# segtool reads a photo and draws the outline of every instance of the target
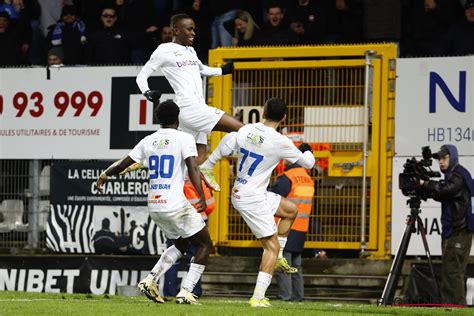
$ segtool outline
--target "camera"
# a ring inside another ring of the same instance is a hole
[[[417,197],[422,199],[426,201],[426,197],[423,196],[420,184],[420,180],[426,181],[434,177],[439,177],[442,175],[438,172],[431,170],[432,160],[432,154],[431,150],[429,146],[424,146],[426,147],[422,147],[422,159],[418,160],[414,157],[408,159],[405,163],[403,172],[399,174],[399,188],[405,196],[413,197]]]

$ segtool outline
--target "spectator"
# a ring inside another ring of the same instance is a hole
[[[166,25],[167,26],[163,26],[161,31],[160,34],[161,35],[160,38],[161,39],[160,43],[164,43],[171,42],[172,40],[172,30],[170,26]]]
[[[382,1],[378,0],[362,0],[364,16],[363,15],[364,37],[365,40],[371,42],[378,41],[376,42],[385,41],[399,42],[401,35],[401,0],[386,0]]]
[[[115,0],[119,24],[127,31],[131,33],[137,38],[135,47],[131,51],[131,62],[135,64],[144,64],[146,60],[145,55],[145,50],[152,44],[154,44],[154,36],[159,35],[157,23],[158,21],[154,6],[152,0]]]
[[[11,20],[17,20],[20,16],[20,11],[22,8],[22,3],[14,3],[16,4],[7,3],[3,0],[1,1],[0,2],[0,11],[3,12],[7,12],[9,15]]]
[[[200,60],[206,63],[208,60],[209,48],[211,47],[212,39],[212,33],[211,29],[212,19],[208,18],[212,15],[209,1],[202,1],[186,0],[184,4],[184,11],[195,21],[196,31],[199,35],[194,38],[193,46]]]
[[[290,15],[290,20],[294,22],[290,23],[290,28],[297,34],[299,34],[303,43],[323,43],[326,33],[326,11],[321,0],[297,0],[291,8]]]
[[[26,58],[26,54],[28,49],[28,45],[24,39],[19,35],[18,29],[11,24],[10,15],[4,11],[0,13],[0,65],[5,66],[11,66],[18,65],[25,62]]]
[[[360,43],[362,40],[362,19],[363,17],[362,0],[332,0],[327,8],[327,28],[326,26],[327,33],[325,42],[330,43]]]
[[[45,38],[42,33],[40,27],[41,8],[37,0],[22,0],[23,6],[20,12],[20,23],[24,29],[26,33],[28,38],[29,48],[29,61],[31,64],[38,65],[44,64],[44,60],[46,59],[46,47]]]
[[[64,4],[72,4],[72,1],[54,0],[38,0],[39,5],[41,14],[40,17],[40,28],[44,37],[47,38],[49,31],[49,27],[54,24],[60,19],[61,15],[61,11]]]
[[[51,48],[48,53],[48,58],[47,60],[48,66],[52,66],[59,67],[64,66],[63,62],[64,58],[64,54],[62,48],[57,46],[52,48]]]
[[[414,0],[409,2],[404,12],[406,17],[405,27],[403,31],[404,55],[415,56],[427,56],[438,55],[442,53],[442,49],[443,39],[447,31],[455,18],[454,10],[457,2],[449,0]]]
[[[117,244],[117,238],[115,234],[110,230],[110,221],[108,218],[104,218],[101,223],[101,229],[96,232],[93,237],[93,241],[95,253],[100,254],[110,254],[119,253],[119,248]]]
[[[445,37],[443,44],[443,53],[446,55],[467,55],[474,54],[474,0],[467,0],[464,6],[464,17],[462,21],[451,26]]]
[[[148,33],[149,39],[146,43],[145,50],[145,55],[149,58],[158,45],[172,41],[172,30],[170,26],[166,25],[162,27],[160,32],[158,32]]]
[[[304,298],[304,290],[303,273],[301,265],[302,253],[304,248],[304,244],[309,227],[309,223],[314,193],[314,182],[312,178],[304,168],[296,164],[290,164],[286,169],[284,173],[278,177],[270,190],[271,191],[289,199],[297,205],[298,210],[298,214],[292,225],[283,253],[283,257],[285,257],[290,265],[298,269],[297,273],[290,275],[277,271],[275,275],[278,282],[278,297],[283,300],[302,301]],[[300,151],[313,151],[308,144],[304,143],[299,146]]]
[[[77,17],[76,8],[70,4],[63,7],[61,14],[61,19],[51,28],[50,41],[53,46],[62,46],[64,53],[64,63],[69,65],[82,64],[84,61],[84,47],[87,41],[86,34],[86,28],[84,22]]]
[[[132,39],[128,33],[116,25],[117,21],[116,9],[110,7],[105,7],[102,11],[101,16],[102,28],[91,34],[86,49],[86,56],[88,64],[121,64],[130,62],[130,52],[133,45]]]
[[[234,20],[234,36],[232,40],[233,45],[239,46],[243,46],[258,45],[260,40],[260,29],[258,25],[254,21],[252,17],[248,11],[239,10]]]
[[[303,23],[299,20],[293,20],[290,24],[290,28],[296,36],[297,38],[297,42],[300,44],[308,44],[312,43],[311,34],[305,30]]]
[[[210,0],[210,8],[214,16],[211,28],[212,39],[211,48],[215,48],[221,46],[232,46],[232,36],[227,30],[224,26],[225,22],[233,20],[237,12],[238,6],[238,0]],[[195,0],[194,3],[200,3],[202,0]]]
[[[284,14],[282,8],[277,4],[273,4],[266,9],[267,22],[262,32],[262,39],[261,44],[268,45],[292,45],[297,43],[297,39],[296,35],[292,32],[286,23],[284,23]]]

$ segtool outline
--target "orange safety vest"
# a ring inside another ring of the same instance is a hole
[[[312,208],[312,203],[315,189],[314,188],[314,181],[308,174],[304,168],[300,167],[292,168],[283,173],[291,180],[291,190],[287,197],[290,200],[296,204],[298,209],[297,217],[290,229],[302,232],[308,232],[309,226],[309,221]]]
[[[214,211],[215,207],[215,202],[212,191],[207,185],[203,179],[201,183],[205,198],[207,207],[201,214],[204,219],[207,219],[208,215]],[[199,196],[196,190],[192,184],[188,179],[184,185],[184,193],[187,199],[192,205],[196,204],[199,200]]]

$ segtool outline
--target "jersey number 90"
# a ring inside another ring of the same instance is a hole
[[[149,157],[148,165],[149,171],[149,179],[157,179],[158,177],[165,178],[171,178],[173,174],[174,166],[174,156],[170,155],[163,155],[161,156],[153,155]]]

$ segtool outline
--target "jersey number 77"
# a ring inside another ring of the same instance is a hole
[[[239,166],[239,172],[241,172],[244,163],[248,157],[255,159],[251,165],[248,171],[248,176],[252,176],[254,172],[257,167],[263,160],[264,156],[249,151],[243,148],[240,148],[240,151],[243,155],[242,159]]]

